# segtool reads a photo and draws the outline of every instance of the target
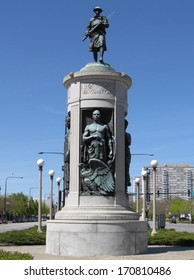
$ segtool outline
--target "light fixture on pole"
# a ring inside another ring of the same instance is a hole
[[[57,199],[57,213],[60,209],[60,186],[61,178],[59,177],[57,177],[56,180],[58,188],[57,191],[58,192],[57,197],[58,201]]]
[[[153,226],[151,234],[152,236],[156,234],[157,234],[156,227],[156,171],[158,164],[157,160],[152,160],[151,162],[151,166],[153,169]]]
[[[53,218],[53,182],[54,174],[55,174],[54,170],[50,170],[49,172],[50,178],[50,220],[54,219]]]
[[[146,219],[146,183],[145,183],[147,175],[147,171],[145,170],[143,170],[141,174],[142,176],[142,185],[143,197],[143,201],[142,216],[142,220],[145,221]]]
[[[23,179],[23,177],[15,176],[8,176],[10,177],[6,177],[5,182],[5,189],[4,204],[4,210],[5,220],[7,218],[6,215],[6,206],[7,192],[7,183],[8,179],[18,179],[16,178],[21,179]]]
[[[139,210],[139,186],[140,178],[135,178],[136,190],[136,211],[138,214]]]
[[[150,156],[154,156],[154,154],[152,153],[133,153],[130,155],[134,155],[137,156],[135,155],[140,156],[145,156],[143,155]]]
[[[39,168],[39,198],[38,213],[38,230],[36,231],[41,232],[42,232],[42,173],[44,164],[44,160],[43,159],[39,159],[37,162],[37,164]]]
[[[40,151],[42,152],[38,152],[38,154],[45,154],[58,155],[62,155],[63,157],[63,162],[62,171],[64,172],[63,177],[63,207],[65,204],[65,188],[66,190],[65,181],[65,171],[66,173],[64,166],[65,168],[65,153],[61,152],[47,151]]]
[[[37,154],[59,154],[64,155],[64,153],[60,152],[40,152]]]

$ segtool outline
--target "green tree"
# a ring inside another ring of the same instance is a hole
[[[9,212],[9,214],[14,215],[23,216],[27,216],[27,209],[28,197],[22,193],[15,193],[11,195],[10,195],[7,200],[8,201],[7,212]]]
[[[172,215],[180,216],[182,214],[188,214],[192,212],[192,203],[191,201],[187,201],[183,200],[182,199],[177,197],[177,198],[172,199],[170,203],[170,207],[169,209]]]
[[[0,197],[0,216],[3,215],[4,201],[4,199],[1,195]]]
[[[8,196],[7,195],[6,202],[7,200],[6,207],[7,217],[10,219],[15,216],[25,217],[36,216],[38,215],[38,201],[32,198],[29,200],[28,196],[22,193],[14,193]],[[48,215],[49,211],[49,207],[43,201],[42,206],[42,215]],[[0,216],[3,215],[4,205],[4,197],[0,196]]]
[[[177,197],[177,198],[172,199],[170,205],[169,210],[171,214],[171,215],[180,216],[181,212],[181,203],[182,203],[181,199]]]
[[[192,201],[188,200],[190,201],[183,201],[182,204],[182,213],[180,214],[192,214]]]
[[[49,208],[44,201],[42,204],[42,214],[46,216],[49,214]]]
[[[38,214],[38,210],[37,201],[34,201],[32,197],[29,201],[28,199],[27,206],[27,216],[37,216]]]

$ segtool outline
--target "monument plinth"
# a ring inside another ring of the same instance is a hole
[[[46,253],[73,256],[85,256],[126,255],[143,253],[147,247],[147,221],[139,221],[139,214],[129,211],[128,198],[126,191],[128,184],[129,172],[126,167],[129,160],[128,148],[126,142],[126,135],[125,118],[127,114],[128,106],[128,90],[131,86],[131,79],[128,75],[116,71],[107,64],[95,62],[88,64],[78,72],[70,72],[64,79],[64,85],[67,89],[68,95],[67,99],[68,113],[68,130],[66,136],[65,154],[66,186],[66,196],[65,205],[62,210],[56,213],[55,220],[48,221],[47,226]]]

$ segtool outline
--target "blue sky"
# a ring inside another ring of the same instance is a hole
[[[37,160],[42,157],[45,161],[43,176],[43,196],[49,195],[49,169],[55,169],[55,177],[62,177],[61,167],[63,163],[63,155],[38,155],[38,151],[48,151],[63,152],[64,128],[66,112],[66,90],[63,86],[63,77],[72,71],[78,71],[88,63],[92,61],[92,54],[88,52],[88,39],[83,44],[82,39],[89,20],[93,15],[93,7],[98,6],[103,7],[103,14],[107,16],[114,11],[114,15],[109,20],[110,26],[107,32],[107,44],[108,50],[103,58],[117,71],[126,73],[133,79],[133,85],[129,92],[129,105],[127,118],[129,122],[128,130],[132,136],[131,153],[154,153],[154,158],[160,163],[177,163],[188,162],[194,164],[193,156],[194,138],[194,119],[193,115],[194,99],[194,24],[193,16],[194,6],[194,0],[101,0],[97,1],[87,0],[81,1],[55,0],[0,0],[0,33],[1,37],[0,54],[0,94],[1,98],[0,109],[0,177],[1,194],[4,194],[5,178],[9,176],[23,176],[23,179],[8,179],[7,192],[23,192],[28,195],[31,189],[33,198],[38,196],[38,175]],[[140,175],[142,166],[149,165],[153,158],[148,156],[132,156],[131,171],[131,177]],[[55,194],[57,186],[55,182],[54,189]]]

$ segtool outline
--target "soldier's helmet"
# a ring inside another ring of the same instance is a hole
[[[97,10],[101,13],[104,11],[98,6],[94,8],[93,11],[96,12]]]

